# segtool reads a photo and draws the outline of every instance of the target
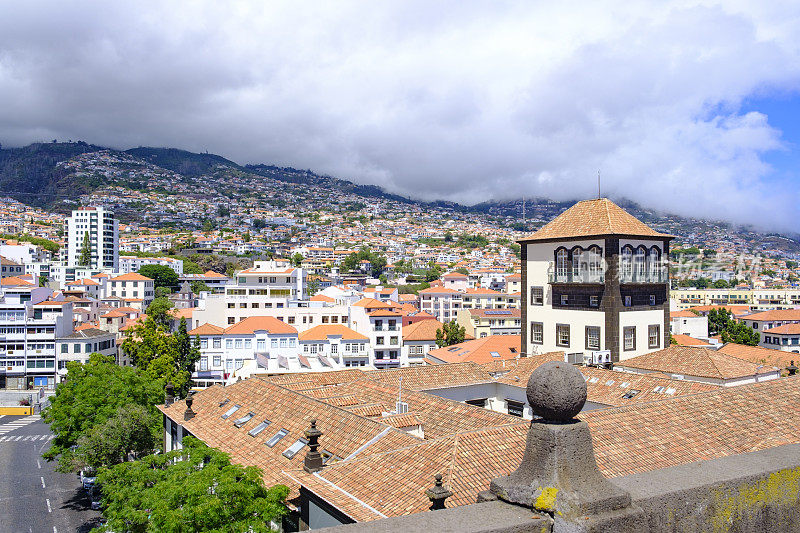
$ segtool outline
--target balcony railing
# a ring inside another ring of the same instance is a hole
[[[625,272],[621,271],[619,278],[621,283],[666,283],[669,277],[667,271],[656,271],[638,272],[634,271],[630,272]]]
[[[549,273],[549,283],[604,283],[604,273],[600,272],[598,273],[580,272],[578,273],[570,272],[564,273]]]

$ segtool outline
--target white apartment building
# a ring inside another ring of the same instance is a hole
[[[765,348],[770,348],[800,354],[800,323],[789,323],[771,328],[764,331],[760,341],[759,345]]]
[[[51,289],[35,287],[31,285],[5,286],[0,292],[0,387],[20,390],[38,388],[54,388],[56,381],[57,353],[56,348],[57,340],[73,332],[72,304],[64,301],[48,301],[52,294]]]
[[[156,265],[167,266],[173,270],[179,275],[183,274],[183,260],[166,257],[148,257],[126,256],[119,256],[119,272],[123,274],[127,273],[138,272],[143,266],[150,265]]]
[[[113,271],[119,271],[119,237],[118,222],[114,217],[113,213],[101,207],[89,207],[72,211],[72,216],[65,219],[65,245],[63,249],[65,262],[68,267],[75,267],[80,266],[81,253],[87,234],[91,252],[88,267],[96,269],[109,269]]]
[[[67,362],[72,361],[87,363],[91,354],[96,353],[116,357],[117,353],[116,334],[92,327],[83,328],[63,337],[56,339],[57,351],[57,364],[56,383],[62,383],[67,373]]]
[[[420,303],[420,310],[429,313],[441,322],[448,322],[455,319],[463,304],[464,293],[457,290],[444,287],[430,287],[419,291]]]
[[[394,310],[394,306],[389,303],[367,298],[352,305],[350,309],[350,328],[368,337],[371,350],[371,362],[377,369],[394,368],[408,365],[408,361],[403,359],[401,350],[402,344],[402,314]]]
[[[24,274],[24,266],[20,263],[16,261],[10,259],[4,256],[0,255],[0,279],[10,277],[18,277]]]
[[[208,378],[212,376],[219,376],[223,383],[248,364],[252,364],[266,371],[273,371],[294,369],[299,370],[301,366],[299,359],[300,348],[297,330],[273,317],[260,316],[247,318],[227,328],[223,328],[210,324],[204,324],[190,331],[191,336],[199,335],[201,358],[192,379],[210,384],[216,381]]]
[[[571,360],[579,361],[598,352],[606,352],[612,363],[661,349],[669,345],[668,248],[672,236],[656,232],[605,198],[579,202],[529,237],[519,241],[522,254],[522,350],[525,355],[555,351],[565,351]]]
[[[137,273],[129,273],[109,278],[105,283],[105,297],[118,297],[124,299],[127,304],[134,307],[138,307],[143,310],[147,308],[154,298],[154,280],[141,275]]]
[[[326,358],[333,363],[329,367],[339,366],[344,367],[364,367],[370,364],[369,338],[343,325],[318,325],[299,334],[299,340],[303,357],[309,357]]]
[[[670,313],[670,330],[673,335],[687,335],[696,339],[708,339],[709,335],[708,326],[708,316],[698,315],[690,311],[682,310],[684,311],[674,311]]]

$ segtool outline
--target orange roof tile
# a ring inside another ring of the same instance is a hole
[[[615,365],[621,368],[629,368],[698,377],[721,379],[732,379],[777,371],[775,367],[766,367],[704,347],[697,347],[673,345],[664,349],[624,360]]]
[[[607,198],[591,199],[578,202],[537,231],[520,241],[537,241],[542,240],[580,238],[592,236],[621,235],[642,237],[671,238],[673,236],[657,232],[628,213],[623,209]]]
[[[209,323],[205,323],[188,332],[189,335],[219,335],[224,332],[224,328]]]
[[[137,273],[129,273],[121,275],[111,278],[111,281],[153,281],[153,279],[149,278]]]
[[[224,330],[224,334],[250,334],[260,330],[264,330],[272,334],[296,334],[297,330],[293,327],[281,321],[274,317],[268,316],[252,316],[244,319]]]
[[[683,334],[675,334],[671,336],[677,343],[678,345],[685,346],[710,346],[710,344],[702,340]]]
[[[309,329],[299,334],[299,341],[326,340],[331,336],[341,336],[342,340],[369,340],[367,337],[341,324],[322,324]]]
[[[458,344],[429,351],[427,355],[426,360],[436,363],[446,363],[465,362],[486,363],[498,359],[513,359],[520,356],[521,344],[521,335],[491,335],[486,337],[463,342]]]

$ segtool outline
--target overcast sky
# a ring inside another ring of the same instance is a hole
[[[567,2],[368,1],[360,2],[200,2],[25,1],[0,3],[0,142],[7,146],[54,138],[80,140],[113,147],[166,146],[217,153],[240,163],[272,163],[310,169],[424,199],[449,199],[469,203],[534,195],[563,199],[595,197],[599,169],[605,194],[686,215],[723,218],[776,229],[800,230],[800,1],[653,2],[613,1]]]

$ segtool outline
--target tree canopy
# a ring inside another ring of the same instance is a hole
[[[173,306],[173,303],[166,297],[161,296],[154,299],[146,309],[146,313],[149,318],[153,319],[156,323],[165,327],[167,326],[171,318],[169,311]]]
[[[91,244],[88,231],[84,236],[78,260],[78,266],[89,266],[91,262]]]
[[[163,325],[157,323],[149,316],[143,323],[138,324],[129,330],[121,348],[129,356],[140,371],[151,379],[160,381],[162,389],[168,380],[172,382],[177,396],[183,397],[191,387],[191,373],[200,356],[198,337],[193,342],[187,332],[186,320],[182,318],[178,329],[174,334],[170,334]]]
[[[760,338],[759,333],[743,323],[735,321],[731,312],[723,308],[719,308],[710,310],[708,315],[709,331],[710,335],[715,335],[719,334],[723,343],[734,343],[754,346],[758,345]]]
[[[436,343],[438,347],[442,347],[449,346],[463,342],[465,340],[466,332],[464,326],[460,326],[455,320],[442,324],[444,326],[436,331]]]
[[[48,423],[55,436],[51,447],[43,456],[49,460],[59,460],[58,470],[69,471],[76,468],[75,454],[71,447],[79,444],[79,440],[96,426],[100,426],[118,414],[118,409],[132,404],[145,407],[151,415],[156,412],[154,405],[163,401],[163,383],[139,373],[133,368],[119,366],[113,357],[93,353],[87,363],[67,362],[67,380],[59,385],[49,407],[43,411],[43,420]],[[156,420],[155,430],[160,429],[160,421]]]
[[[139,269],[138,273],[143,276],[150,278],[154,280],[154,288],[166,287],[172,291],[176,290],[178,288],[179,280],[178,274],[171,268],[165,265],[144,265]]]
[[[103,513],[109,530],[133,532],[159,531],[170,533],[218,532],[237,533],[242,531],[259,532],[271,532],[270,522],[278,522],[287,511],[283,503],[289,492],[289,488],[280,484],[266,489],[260,469],[232,464],[228,455],[205,445],[193,437],[183,439],[183,449],[157,455],[150,455],[137,461],[122,463],[103,470],[97,476],[102,492]]]
[[[364,246],[358,252],[350,254],[342,261],[342,269],[349,272],[357,269],[360,265],[360,261],[367,260],[370,264],[370,275],[377,278],[383,271],[387,265],[387,261],[384,255],[372,252],[368,247]]]

